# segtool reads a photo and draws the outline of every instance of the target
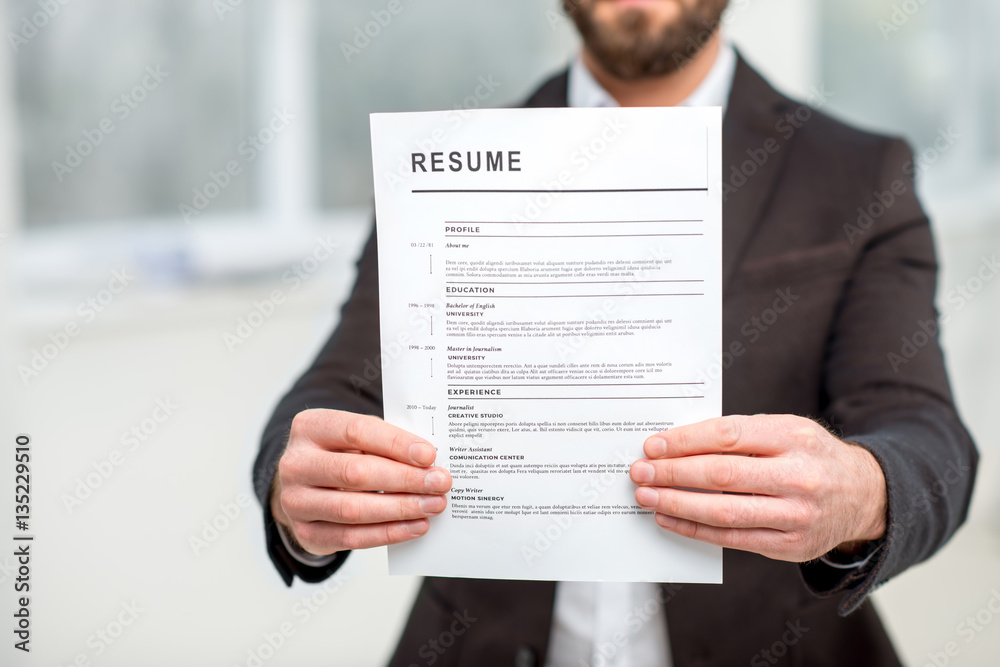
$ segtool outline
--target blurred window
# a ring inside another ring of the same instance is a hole
[[[7,3],[9,48],[13,50],[22,159],[25,225],[30,228],[97,221],[166,218],[183,224],[178,205],[195,199],[194,188],[202,189],[210,180],[210,171],[224,170],[227,161],[238,158],[238,147],[253,127],[259,51],[256,46],[259,31],[257,3],[246,2],[221,16],[211,2],[154,2],[130,0],[90,0],[83,2],[12,0]],[[211,202],[212,212],[225,213],[254,206],[255,174],[251,171],[231,180]]]
[[[183,226],[180,207],[204,205],[204,218],[273,212],[271,224],[288,223],[288,212],[370,205],[371,184],[368,118],[369,112],[510,105],[523,98],[544,75],[564,65],[576,39],[571,25],[558,10],[559,0],[412,1],[326,0],[216,0],[194,3],[139,0],[92,0],[85,2],[10,0],[7,4],[10,45],[16,77],[25,225],[30,228],[114,221],[137,222],[153,219]],[[955,0],[945,4],[920,0],[819,0],[818,79],[834,94],[829,109],[850,121],[882,131],[905,134],[918,150],[929,150],[950,127],[960,137],[925,171],[929,179],[960,182],[972,171],[1000,165],[1000,39],[1000,4],[992,0]],[[290,150],[272,150],[265,159],[250,160],[246,140],[260,134],[283,103],[298,113]],[[240,168],[237,176],[225,173],[234,160]]]
[[[997,169],[1000,162],[1000,39],[1000,4],[994,0],[951,0],[945,3],[926,0],[822,0],[820,18],[820,79],[834,95],[829,106],[838,114],[858,124],[895,134],[904,134],[918,152],[926,152],[922,172],[929,184],[960,184]]]
[[[557,11],[558,1],[532,2],[442,0],[436,3],[302,0],[167,2],[92,0],[85,2],[10,0],[7,5],[16,81],[25,225],[29,228],[107,222],[140,223],[149,219],[183,226],[182,204],[198,210],[197,220],[268,212],[286,220],[288,208],[334,208],[370,204],[371,182],[368,112],[507,105],[522,97],[541,76],[564,63],[573,38],[570,22]],[[298,148],[253,160],[253,138],[269,124],[277,101],[294,108]],[[232,160],[240,167],[236,175],[225,173]]]

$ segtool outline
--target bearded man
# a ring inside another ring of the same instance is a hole
[[[934,297],[937,268],[929,224],[914,194],[912,158],[905,142],[853,129],[779,93],[754,71],[717,30],[727,0],[564,0],[584,46],[567,70],[548,80],[524,106],[723,106],[724,416],[651,436],[630,471],[637,499],[663,530],[724,547],[724,585],[690,585],[425,579],[390,665],[547,666],[614,665],[618,667],[769,665],[899,665],[899,661],[867,597],[876,587],[938,551],[965,519],[979,458],[954,408],[939,344]],[[381,379],[356,387],[350,378],[371,377],[365,360],[379,359],[377,249],[373,232],[359,261],[357,282],[336,330],[313,364],[280,403],[265,432],[255,470],[255,486],[264,509],[270,556],[287,583],[323,581],[341,566],[351,551],[418,539],[430,529],[429,518],[445,511],[451,479],[428,442],[381,420]],[[689,487],[730,493],[695,493]]]

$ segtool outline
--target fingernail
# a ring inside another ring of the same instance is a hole
[[[673,517],[662,514],[656,514],[655,518],[658,524],[662,527],[666,529],[673,529],[677,524],[677,519]]]
[[[655,506],[658,500],[658,494],[654,489],[646,487],[641,487],[636,490],[635,496],[638,504],[643,507],[651,507]]]
[[[411,445],[409,452],[410,459],[421,465],[430,465],[436,457],[436,451],[430,444],[423,442],[418,442]]]
[[[667,451],[667,442],[663,439],[658,437],[654,437],[646,440],[644,447],[644,451],[649,458],[659,458],[665,456]]]
[[[442,492],[446,491],[449,485],[448,476],[442,470],[432,470],[425,476],[425,485],[428,490]]]
[[[444,510],[446,502],[443,496],[425,496],[420,498],[419,503],[419,507],[421,512],[429,515],[438,514]]]
[[[632,465],[631,475],[634,482],[643,484],[652,482],[655,476],[655,469],[649,462],[643,461],[638,461]]]
[[[411,535],[418,536],[422,535],[427,531],[429,524],[424,520],[417,520],[413,521],[410,521],[405,524],[408,531]]]

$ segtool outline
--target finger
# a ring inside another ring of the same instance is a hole
[[[413,465],[430,466],[436,458],[436,449],[424,439],[375,417],[333,410],[308,410],[297,414],[292,425],[292,437],[303,437],[329,451],[357,450]]]
[[[440,514],[446,508],[447,502],[444,495],[420,495],[401,493],[375,493],[353,492],[308,488],[303,488],[288,493],[282,499],[282,508],[291,519],[303,522],[320,521],[356,525],[420,519]]]
[[[303,464],[295,461],[294,479],[300,484],[324,488],[338,488],[356,491],[375,491],[441,494],[451,489],[451,477],[447,470],[437,467],[425,468],[413,466],[377,456],[348,453],[323,452]]]
[[[799,431],[812,430],[819,427],[809,420],[797,417],[766,415],[745,416],[733,415],[672,428],[648,438],[644,445],[644,452],[648,458],[678,457],[720,453],[776,456],[788,450],[788,437],[802,435]]]
[[[782,499],[766,496],[754,496],[708,493],[651,487],[641,487],[635,493],[636,501],[640,506],[673,517],[722,528],[764,528],[785,531],[802,527],[802,518],[789,502]]]
[[[721,547],[753,552],[775,559],[788,560],[788,551],[785,546],[786,535],[780,531],[762,528],[730,529],[711,526],[656,513],[655,520],[659,526],[676,534]]]
[[[426,534],[429,528],[429,522],[426,518],[411,521],[359,525],[346,525],[319,521],[294,524],[295,539],[309,552],[319,555],[329,554],[339,551],[369,548],[405,542]]]
[[[757,458],[723,455],[705,455],[681,458],[647,459],[636,461],[630,469],[630,477],[635,484],[659,487],[679,487],[745,493],[759,493],[767,495],[783,495],[793,492],[791,467],[779,458]]]

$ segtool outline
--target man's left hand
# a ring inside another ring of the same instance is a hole
[[[633,463],[629,475],[638,486],[635,497],[641,507],[655,511],[658,525],[675,533],[720,546],[759,553],[773,559],[797,562],[812,560],[837,547],[848,552],[885,534],[887,498],[884,474],[872,454],[862,447],[842,441],[811,419],[789,415],[760,415],[752,416],[729,416],[677,427],[648,438],[643,446],[647,458]],[[701,493],[694,488],[727,493]]]

